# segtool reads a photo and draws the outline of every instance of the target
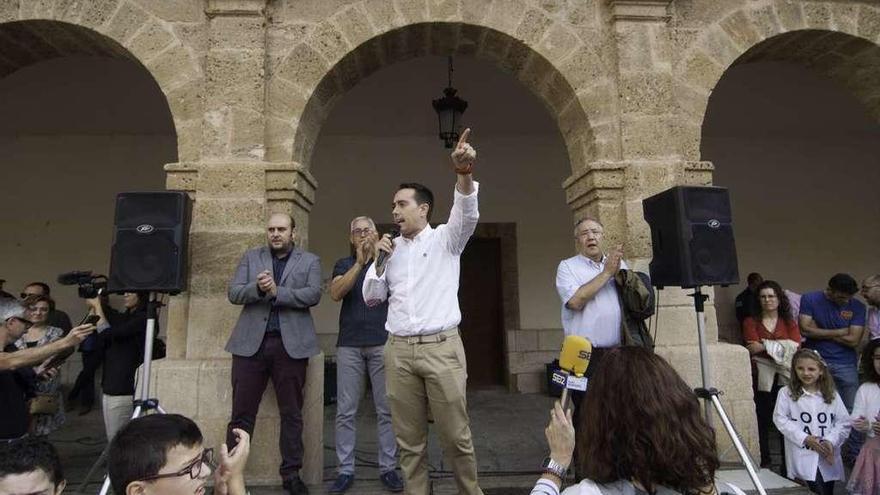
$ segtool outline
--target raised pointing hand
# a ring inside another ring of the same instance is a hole
[[[476,151],[467,141],[471,132],[470,128],[466,128],[462,133],[456,146],[451,156],[455,169],[456,173],[463,174],[468,174],[470,173],[476,158]]]

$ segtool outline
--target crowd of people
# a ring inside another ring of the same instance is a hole
[[[27,435],[46,436],[60,428],[66,422],[66,415],[77,409],[80,415],[89,414],[95,403],[95,374],[101,369],[102,406],[108,442],[132,415],[137,370],[143,361],[144,336],[146,331],[145,294],[125,293],[122,298],[124,306],[118,310],[112,308],[106,295],[85,299],[83,324],[75,328],[90,327],[94,329],[76,347],[82,358],[82,368],[67,395],[63,395],[61,365],[75,351],[72,347],[59,354],[47,356],[44,360],[29,368],[0,370],[14,379],[5,384],[0,393],[7,397],[14,396],[16,404],[24,400],[27,405],[25,417],[13,417],[8,411],[0,416],[0,424],[27,424],[26,428],[6,429],[0,436],[0,442],[13,440]],[[2,355],[19,356],[17,351],[46,349],[52,343],[65,341],[73,329],[69,316],[55,307],[48,284],[35,282],[26,286],[19,299],[11,297],[0,298],[7,314],[3,328],[5,336]],[[92,317],[93,324],[85,325],[87,317]],[[27,328],[19,334],[20,324]]]
[[[127,292],[118,311],[102,295],[84,300],[87,317],[77,327],[53,305],[48,284],[30,283],[18,298],[0,296],[0,403],[0,494],[8,482],[19,493],[60,493],[65,484],[56,453],[44,438],[63,423],[75,400],[83,414],[94,406],[95,373],[102,368],[101,404],[110,451],[109,473],[115,494],[201,492],[210,481],[218,493],[245,494],[243,471],[264,390],[272,381],[280,418],[280,476],[284,491],[292,495],[309,493],[300,475],[304,457],[302,410],[309,358],[320,352],[310,309],[319,303],[323,290],[319,257],[296,246],[296,220],[287,213],[272,213],[266,224],[266,245],[245,251],[230,280],[227,299],[242,309],[224,349],[232,355],[231,381],[232,403],[226,438],[217,455],[202,446],[202,434],[190,418],[164,414],[131,420],[138,368],[143,361],[147,294]],[[472,176],[477,151],[468,143],[470,129],[464,131],[451,156],[456,179],[448,222],[433,228],[434,193],[420,183],[402,183],[394,193],[392,215],[397,232],[380,236],[372,219],[358,215],[348,226],[351,254],[335,262],[329,286],[331,299],[342,302],[339,318],[336,433],[337,473],[327,492],[344,493],[355,484],[356,413],[368,378],[371,382],[377,418],[379,480],[388,491],[420,495],[428,493],[427,424],[433,423],[460,494],[481,495],[466,399],[467,365],[458,326],[462,318],[458,300],[461,255],[479,220],[478,184]],[[654,292],[646,276],[628,269],[621,246],[606,246],[602,222],[588,216],[573,227],[578,254],[559,262],[556,279],[564,334],[584,336],[592,342],[587,391],[574,393],[571,411],[556,403],[545,431],[550,452],[532,494],[558,495],[572,466],[578,483],[564,490],[565,495],[607,493],[716,493],[715,472],[719,466],[713,430],[701,415],[697,396],[665,360],[653,353],[653,341],[645,323],[654,310]],[[880,275],[865,278],[858,301],[859,284],[847,273],[833,276],[824,290],[797,295],[753,272],[735,307],[752,361],[762,465],[770,465],[770,436],[775,432],[784,436],[785,473],[808,484],[817,493],[830,494],[836,481],[845,479],[845,463],[854,466],[847,485],[853,493],[876,492],[880,486],[880,386]],[[67,398],[61,395],[58,363],[78,346],[84,366]],[[857,364],[861,348],[862,385]]]
[[[825,288],[800,295],[782,288],[778,282],[763,279],[759,273],[750,273],[747,279],[748,287],[736,298],[735,307],[745,344],[752,358],[752,369],[762,466],[772,466],[770,442],[772,435],[781,435],[785,462],[779,470],[790,478],[804,480],[815,493],[832,494],[835,481],[847,481],[847,488],[853,493],[876,493],[880,486],[880,457],[874,437],[874,427],[880,432],[880,353],[874,353],[880,343],[880,275],[865,277],[860,286],[851,275],[843,273],[832,275]],[[844,465],[852,467],[848,481]]]

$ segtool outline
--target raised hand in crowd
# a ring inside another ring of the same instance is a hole
[[[232,432],[237,442],[234,448],[230,451],[225,443],[221,445],[219,464],[214,474],[214,492],[219,495],[244,495],[246,491],[244,476],[244,471],[249,454],[250,446],[250,435],[245,431],[235,427]]]
[[[97,327],[92,324],[83,324],[75,327],[64,337],[58,341],[64,343],[64,348],[73,347],[79,344],[86,339],[89,335],[95,331]]]
[[[621,266],[621,261],[623,258],[623,245],[617,245],[607,254],[604,269],[607,275],[612,276],[616,275]]]
[[[373,258],[376,247],[377,237],[375,233],[360,240],[356,248],[356,263],[362,267],[363,267]]]
[[[545,434],[550,450],[550,455],[551,459],[564,466],[568,467],[571,463],[575,446],[575,432],[572,420],[572,409],[564,411],[560,401],[556,401],[553,408],[550,412],[551,419],[545,430]]]

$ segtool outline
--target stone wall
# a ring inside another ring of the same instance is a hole
[[[177,133],[179,163],[167,164],[167,188],[189,190],[195,201],[191,235],[190,292],[173,300],[169,313],[169,349],[172,359],[156,367],[160,393],[165,389],[168,403],[184,406],[184,384],[200,383],[222,393],[229,359],[221,347],[239,310],[225,302],[226,277],[244,248],[260,243],[266,213],[287,210],[297,219],[299,235],[307,246],[309,214],[317,185],[309,170],[312,151],[322,123],[341,94],[372,72],[399,61],[427,54],[468,54],[496,65],[526,85],[555,117],[567,149],[573,174],[562,184],[574,217],[590,213],[603,220],[610,242],[625,242],[628,263],[642,267],[650,256],[649,233],[641,214],[641,199],[674,184],[711,184],[713,164],[699,160],[700,131],[709,94],[730,65],[768,57],[804,63],[841,81],[877,115],[879,7],[868,1],[749,0],[583,0],[567,2],[536,0],[122,0],[8,0],[0,4],[0,74],[41,60],[71,54],[123,57],[139,62],[152,74],[168,100]],[[723,398],[752,451],[756,449],[747,353],[741,348],[718,343],[710,304],[708,340],[718,386],[727,392]],[[692,383],[696,383],[696,333],[691,301],[680,291],[666,289],[660,313],[661,351]],[[515,336],[533,349],[512,356],[509,366],[532,369],[533,361],[545,361],[559,337],[551,332]],[[262,437],[256,450],[267,453],[250,466],[256,478],[270,479],[274,470],[274,447]],[[222,419],[207,408],[187,408],[207,429],[208,438],[217,438]],[[307,401],[306,430],[320,431],[319,387],[312,387]],[[311,484],[321,480],[320,466],[309,465],[304,475]],[[312,438],[307,449],[313,457],[321,448],[320,438]],[[206,393],[205,404],[225,398]],[[262,424],[272,424],[274,415],[268,410]]]

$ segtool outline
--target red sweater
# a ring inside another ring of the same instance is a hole
[[[795,321],[786,321],[781,318],[778,318],[776,326],[772,332],[765,328],[761,320],[752,317],[748,317],[744,320],[742,332],[745,343],[761,343],[763,339],[776,340],[788,339],[800,343],[801,341],[801,336],[798,325]]]

